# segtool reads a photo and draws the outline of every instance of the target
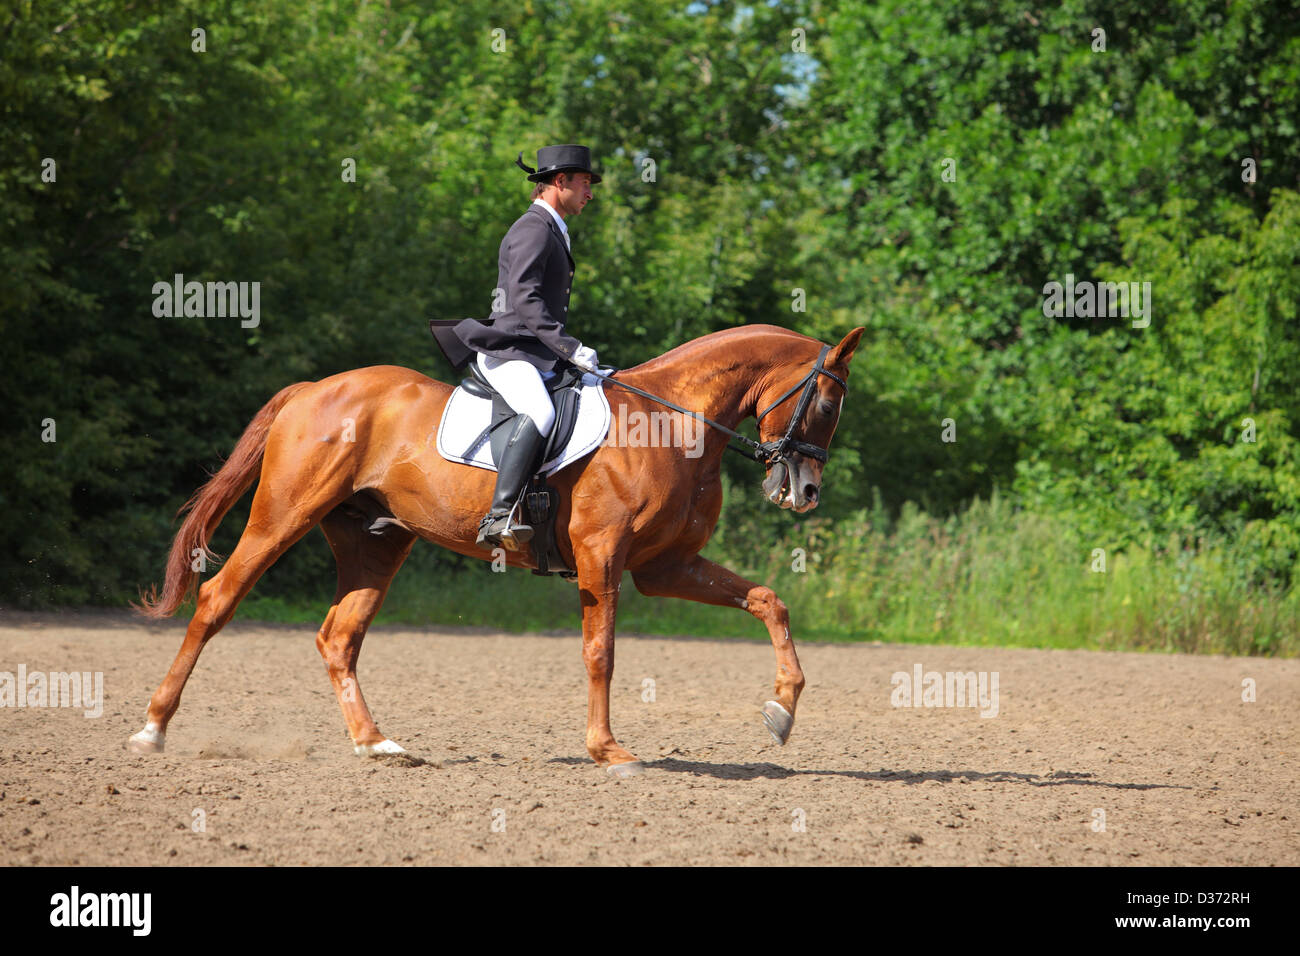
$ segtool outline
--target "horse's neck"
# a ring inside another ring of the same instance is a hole
[[[627,371],[627,382],[660,397],[665,398],[733,429],[746,419],[755,415],[759,395],[786,363],[772,358],[773,354],[787,357],[794,343],[782,339],[776,348],[738,348],[734,341],[706,343],[703,339]],[[725,440],[727,436],[715,429],[708,429]]]

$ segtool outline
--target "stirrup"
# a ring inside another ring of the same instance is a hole
[[[534,531],[531,525],[510,522],[514,510],[509,513],[490,513],[481,520],[476,541],[478,546],[491,550],[502,546],[508,551],[519,551],[531,541]]]

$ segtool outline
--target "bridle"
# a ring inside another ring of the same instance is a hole
[[[603,374],[596,375],[607,383],[616,385],[702,421],[724,432],[749,447],[741,448],[729,443],[727,448],[755,461],[762,462],[767,468],[782,462],[789,468],[788,455],[793,452],[812,458],[824,464],[828,459],[828,449],[793,438],[794,430],[803,417],[815,391],[819,375],[825,375],[847,391],[847,383],[844,379],[824,368],[823,363],[831,347],[823,345],[816,361],[808,373],[774,402],[756,416],[756,422],[760,423],[764,417],[802,388],[796,407],[785,433],[780,439],[763,442],[757,442],[722,424],[667,400]]]
[[[753,447],[752,451],[735,450],[769,466],[779,462],[789,464],[785,457],[792,451],[814,459],[824,464],[828,459],[827,449],[793,438],[794,429],[802,419],[814,393],[819,374],[824,375],[836,382],[848,392],[845,380],[825,369],[822,364],[831,347],[823,345],[814,366],[806,375],[779,398],[756,416],[756,423],[761,423],[763,417],[785,401],[799,389],[803,388],[785,433],[779,440],[760,443],[738,436]]]

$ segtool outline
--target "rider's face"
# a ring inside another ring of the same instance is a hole
[[[561,173],[554,181],[557,191],[555,204],[558,212],[566,216],[579,214],[586,203],[592,199],[591,184],[591,177],[589,173],[579,172],[577,173]]]

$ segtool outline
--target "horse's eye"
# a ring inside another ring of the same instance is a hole
[[[820,408],[821,412],[828,415],[833,414],[835,410],[835,406],[832,402],[825,401],[820,402]]]

